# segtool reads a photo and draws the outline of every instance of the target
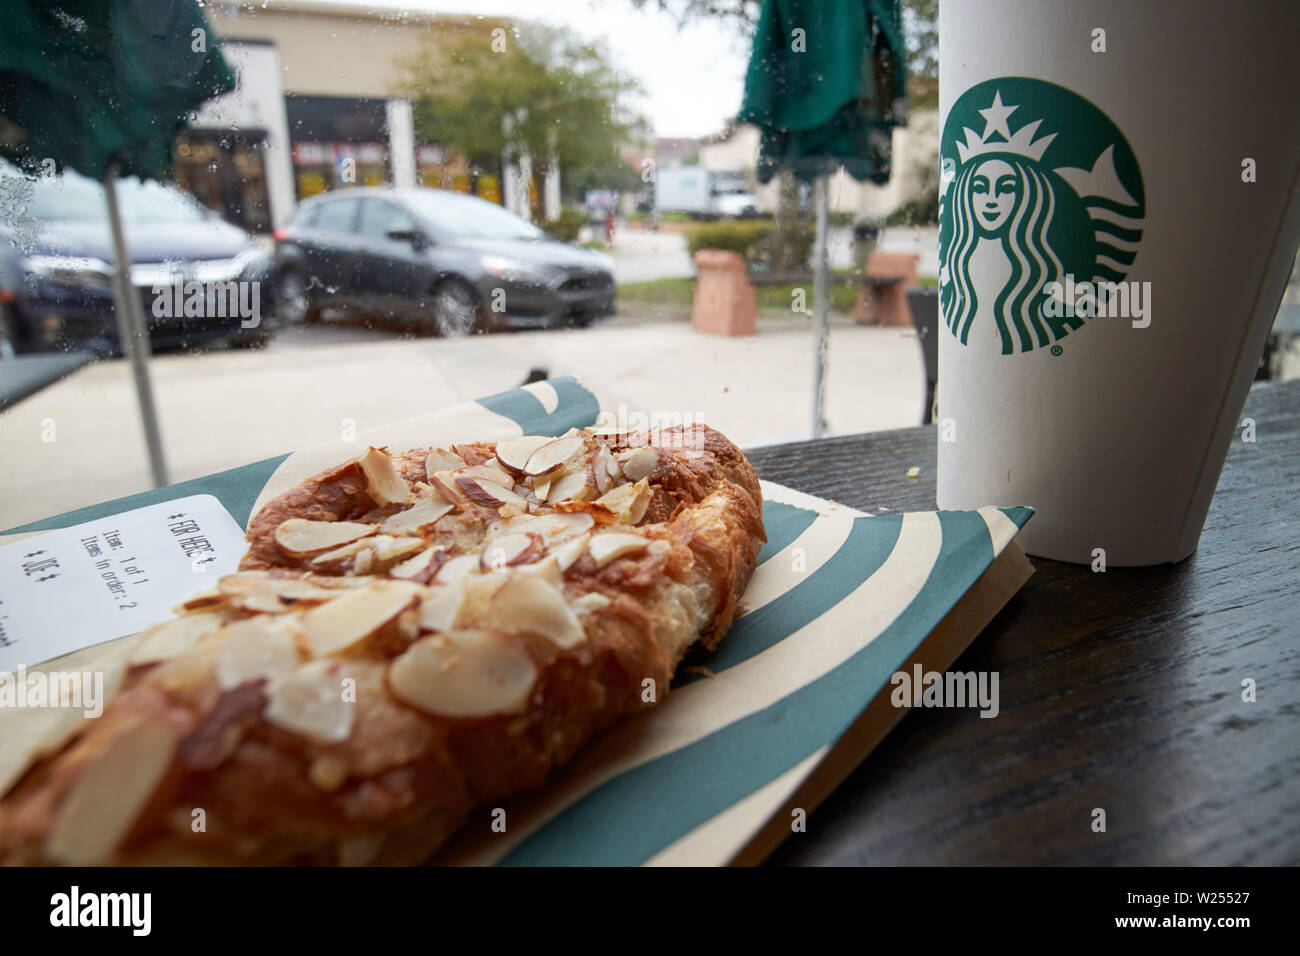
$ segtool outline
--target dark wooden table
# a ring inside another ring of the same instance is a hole
[[[1197,553],[1178,565],[1094,573],[1087,567],[1031,558],[1037,572],[958,661],[954,669],[999,671],[1001,714],[981,720],[973,710],[924,709],[910,713],[866,761],[809,817],[808,832],[790,836],[770,860],[785,865],[920,864],[1295,864],[1300,861],[1300,386],[1300,382],[1256,384],[1242,415],[1256,421],[1256,443],[1233,442]],[[872,512],[926,510],[935,507],[936,435],[932,426],[764,448],[749,455],[762,477]],[[1094,807],[1106,810],[1106,832],[1093,832]],[[1255,681],[1257,701],[1242,701],[1245,680]],[[921,469],[915,482],[904,475],[913,464]]]

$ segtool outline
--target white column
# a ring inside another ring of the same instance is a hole
[[[514,210],[516,214],[529,221],[533,220],[529,186],[532,175],[532,164],[530,155],[525,153],[520,157],[516,172],[516,200],[517,206]]]
[[[222,50],[238,76],[238,88],[204,104],[190,126],[198,129],[221,130],[240,128],[265,130],[262,157],[272,229],[278,228],[288,221],[294,210],[296,193],[289,130],[281,77],[281,63],[275,46],[263,43],[227,41]]]
[[[291,143],[284,94],[279,82],[280,70],[278,54],[271,48],[274,59],[274,72],[275,86],[274,95],[268,97],[265,127],[267,131],[263,155],[264,172],[266,179],[270,217],[273,229],[280,228],[288,222],[296,207],[296,186]]]
[[[389,99],[386,103],[386,115],[389,140],[389,150],[392,181],[394,186],[402,188],[414,187],[417,183],[414,126],[412,103],[407,99]]]
[[[548,221],[557,219],[561,212],[561,201],[559,165],[555,147],[555,130],[550,130],[551,134],[549,138],[549,160],[542,185],[542,200],[543,218]]]

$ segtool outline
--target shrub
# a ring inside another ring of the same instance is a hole
[[[578,210],[564,209],[557,218],[542,223],[541,228],[549,235],[558,240],[566,242],[575,242],[582,227],[587,223],[588,217],[586,213]]]
[[[754,263],[761,247],[773,228],[770,222],[736,220],[703,223],[687,229],[686,234],[688,251],[693,256],[698,251],[708,249],[737,252],[749,263]]]

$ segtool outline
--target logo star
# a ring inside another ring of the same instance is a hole
[[[1004,106],[1000,98],[1000,91],[997,91],[991,107],[977,111],[986,119],[986,126],[982,137],[986,142],[991,132],[998,132],[1007,140],[1012,139],[1008,124],[1008,119],[1011,113],[1018,109],[1018,106]]]

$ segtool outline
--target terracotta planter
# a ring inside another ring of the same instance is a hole
[[[853,314],[855,321],[861,324],[912,327],[912,320],[906,298],[908,289],[919,288],[917,269],[919,258],[916,254],[873,251],[868,258],[864,277],[860,282]]]
[[[748,277],[744,258],[736,252],[716,250],[701,250],[694,255],[697,273],[690,324],[697,330],[720,335],[737,336],[753,335],[756,331],[756,294]]]

